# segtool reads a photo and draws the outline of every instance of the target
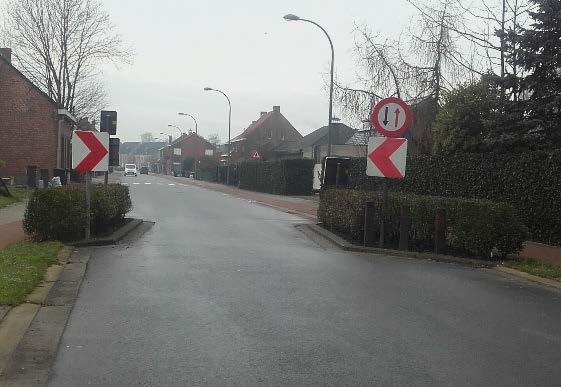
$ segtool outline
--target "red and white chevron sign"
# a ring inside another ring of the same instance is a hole
[[[77,131],[73,131],[72,142],[72,168],[79,172],[93,172],[108,171],[109,157],[109,134],[105,132]]]
[[[389,178],[402,179],[405,177],[407,153],[407,140],[403,138],[370,137],[368,148],[367,166],[366,175]]]

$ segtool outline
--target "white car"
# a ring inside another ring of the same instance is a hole
[[[125,164],[124,176],[138,176],[138,173],[137,168],[135,164]]]

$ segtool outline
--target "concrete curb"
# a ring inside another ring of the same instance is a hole
[[[465,258],[461,258],[452,256],[428,253],[423,253],[371,247],[362,246],[353,244],[317,225],[313,224],[305,224],[298,227],[304,227],[310,230],[333,243],[343,250],[348,251],[372,253],[407,258],[411,258],[437,261],[441,262],[454,263],[475,267],[484,267],[488,268],[493,267],[497,264],[487,261]]]
[[[561,289],[561,281],[558,281],[540,277],[502,266],[498,263],[479,260],[427,253],[421,253],[388,249],[384,249],[355,245],[319,226],[314,224],[304,224],[295,226],[299,228],[305,228],[328,240],[343,250],[350,251],[380,254],[405,258],[412,258],[439,261],[439,262],[454,263],[474,267],[480,267],[493,269],[498,272],[550,287],[558,289]]]
[[[533,282],[550,287],[556,288],[561,290],[561,281],[558,281],[540,277],[523,272],[510,268],[502,266],[498,266],[494,269],[499,272],[504,273]]]
[[[32,305],[37,308],[32,320],[10,354],[6,358],[0,377],[0,385],[47,385],[50,369],[57,353],[60,340],[75,302],[85,274],[90,256],[75,251],[69,257],[57,280],[45,295],[40,306],[36,304],[22,304],[26,305]]]
[[[86,240],[70,243],[70,245],[77,247],[96,246],[100,246],[111,245],[115,244],[121,240],[131,232],[143,223],[143,219],[137,219],[133,218],[130,222],[127,223],[123,226],[113,232],[113,234],[107,237],[91,239],[92,240]]]

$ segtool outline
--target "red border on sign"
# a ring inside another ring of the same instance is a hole
[[[409,106],[402,100],[398,98],[394,97],[389,97],[380,101],[374,108],[371,113],[370,120],[371,124],[375,127],[378,132],[387,137],[395,138],[402,137],[404,133],[408,130],[412,123],[413,119],[413,115],[411,110]],[[388,103],[395,103],[399,105],[404,111],[406,116],[405,121],[403,125],[399,130],[393,131],[389,131],[383,128],[383,127],[378,121],[378,117],[379,113],[383,106]]]

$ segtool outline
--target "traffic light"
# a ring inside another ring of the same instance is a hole
[[[115,111],[102,111],[101,114],[100,127],[100,131],[103,132],[107,132],[111,135],[115,135],[116,134],[117,124],[117,112]]]
[[[109,141],[109,166],[119,166],[119,159],[120,139],[118,138],[110,138]]]

